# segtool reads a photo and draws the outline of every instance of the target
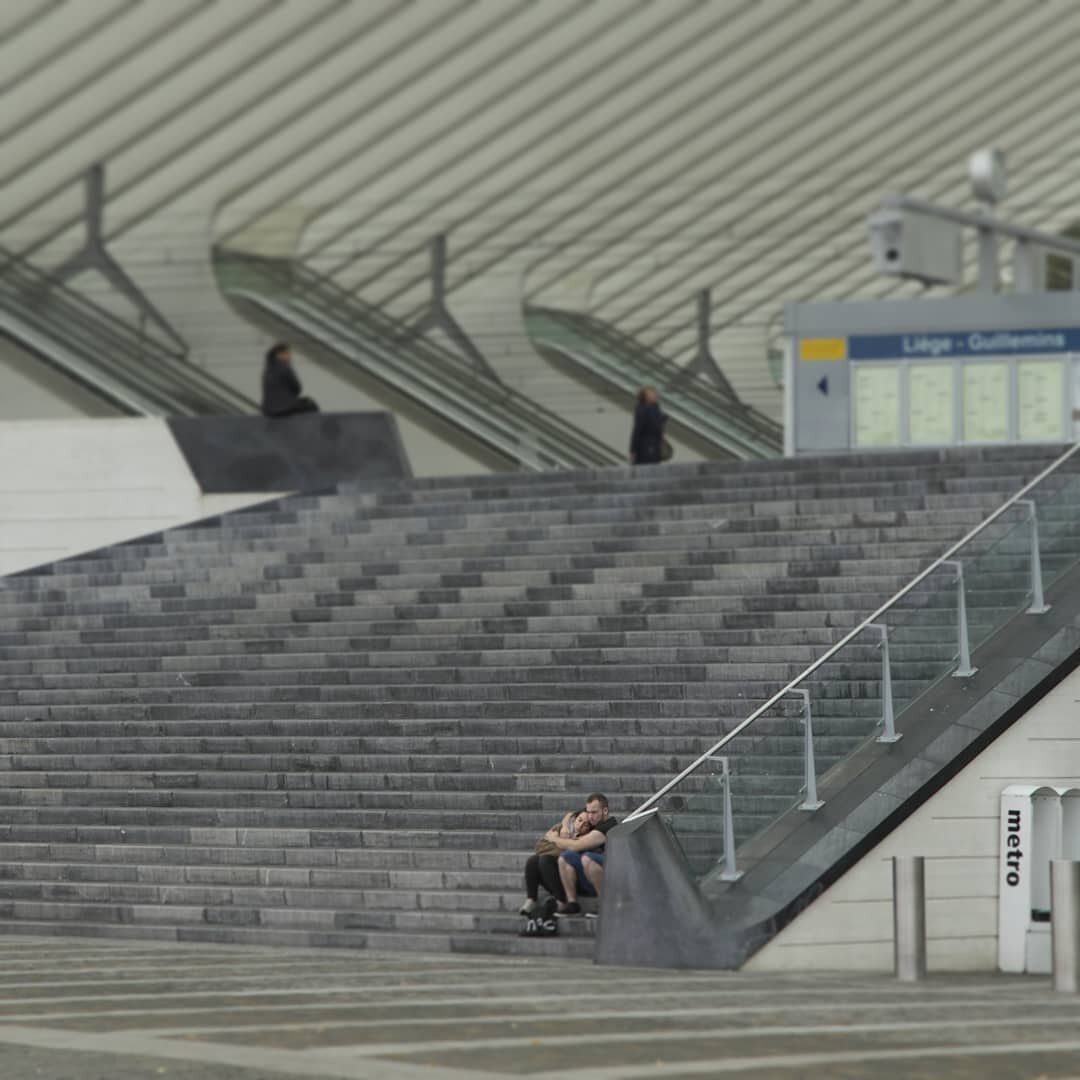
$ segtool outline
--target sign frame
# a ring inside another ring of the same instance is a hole
[[[886,450],[885,445],[856,445],[855,373],[856,365],[882,362],[901,365],[900,393],[904,399],[899,440],[891,449],[1020,444],[1022,433],[1026,444],[1066,442],[1080,436],[1080,323],[1073,293],[1001,294],[976,293],[950,297],[792,303],[785,306],[786,376],[784,386],[785,452],[790,455]],[[1008,437],[1005,443],[964,443],[963,424],[962,365],[987,360],[1009,364],[1009,404]],[[928,376],[923,386],[924,424],[910,417],[913,377],[909,364],[942,362],[953,369],[954,418],[951,440],[936,441],[946,430],[942,383]],[[1027,359],[1062,360],[1061,415],[1057,414],[1057,380],[1044,372],[1028,377],[1020,366]],[[1026,386],[1022,427],[1018,386]],[[912,441],[920,432],[936,440]],[[868,435],[864,414],[863,435]]]

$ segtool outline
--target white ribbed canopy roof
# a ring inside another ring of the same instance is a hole
[[[956,206],[972,206],[963,167],[970,151],[993,144],[1008,154],[1011,191],[1001,211],[1011,220],[1056,230],[1077,219],[1080,5],[1069,0],[357,0],[6,0],[0,7],[0,58],[5,106],[0,124],[0,242],[50,266],[80,244],[81,172],[96,159],[108,166],[107,234],[118,253],[201,354],[227,363],[230,349],[248,347],[210,278],[208,252],[214,241],[264,253],[294,254],[402,317],[419,310],[427,297],[428,240],[439,231],[448,234],[450,301],[461,296],[472,329],[483,323],[485,302],[502,307],[510,297],[590,310],[670,355],[685,357],[693,345],[696,290],[712,288],[715,353],[741,393],[775,413],[779,401],[766,364],[766,348],[785,300],[902,294],[918,288],[873,275],[864,219],[885,190],[900,190]],[[537,362],[507,336],[506,370]]]

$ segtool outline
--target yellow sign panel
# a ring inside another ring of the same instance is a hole
[[[839,337],[837,338],[801,338],[799,344],[799,351],[800,359],[804,361],[823,361],[842,360],[846,358],[847,343],[846,338]]]

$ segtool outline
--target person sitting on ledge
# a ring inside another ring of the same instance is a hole
[[[261,410],[264,416],[274,418],[319,411],[316,403],[310,398],[302,395],[302,387],[293,369],[291,347],[285,343],[277,343],[267,351],[262,379],[262,399]]]
[[[618,822],[609,815],[608,799],[598,792],[588,795],[585,808],[591,827],[588,833],[575,839],[553,838],[556,845],[562,852],[558,861],[559,872],[566,898],[565,903],[560,906],[558,913],[562,915],[576,915],[581,913],[577,895],[599,897],[603,879],[604,850],[607,834]]]
[[[518,913],[527,916],[537,911],[539,890],[541,884],[558,903],[565,903],[566,898],[560,877],[558,865],[560,849],[550,835],[554,834],[563,839],[576,839],[590,831],[592,827],[587,811],[584,808],[566,813],[562,820],[536,842],[534,854],[529,857],[525,866],[525,879],[527,896]]]

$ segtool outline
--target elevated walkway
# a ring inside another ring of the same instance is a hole
[[[123,413],[132,416],[172,416],[235,415],[259,411],[256,403],[207,371],[188,361],[181,345],[158,334],[152,324],[136,327],[36,268],[30,262],[0,248],[0,334]]]
[[[672,430],[698,444],[706,455],[750,459],[779,456],[783,442],[782,428],[772,419],[742,403],[730,388],[721,387],[699,376],[688,377],[688,373],[673,362],[602,321],[586,315],[556,309],[535,307],[527,309],[526,326],[538,349],[557,366],[567,368],[577,378],[597,385],[631,410],[639,387],[650,384],[657,386]]]
[[[424,337],[299,263],[218,251],[215,260],[224,293],[245,310],[257,313],[291,336],[298,334],[395,396],[423,410],[433,422],[451,427],[457,438],[479,446],[503,466],[531,471],[590,467],[621,462],[622,457],[604,443],[500,382],[492,372],[480,369],[463,356]]]
[[[538,834],[591,790],[605,790],[617,817],[628,816],[680,765],[713,746],[719,730],[746,717],[748,703],[765,699],[1048,464],[1056,449],[1033,447],[704,465],[399,481],[369,491],[348,484],[120,544],[4,579],[0,588],[0,806],[0,931],[591,956],[594,920],[570,920],[555,941],[519,940],[522,865]],[[796,720],[773,731],[775,761],[798,777],[802,746]],[[818,748],[823,760],[851,745],[839,713]]]

